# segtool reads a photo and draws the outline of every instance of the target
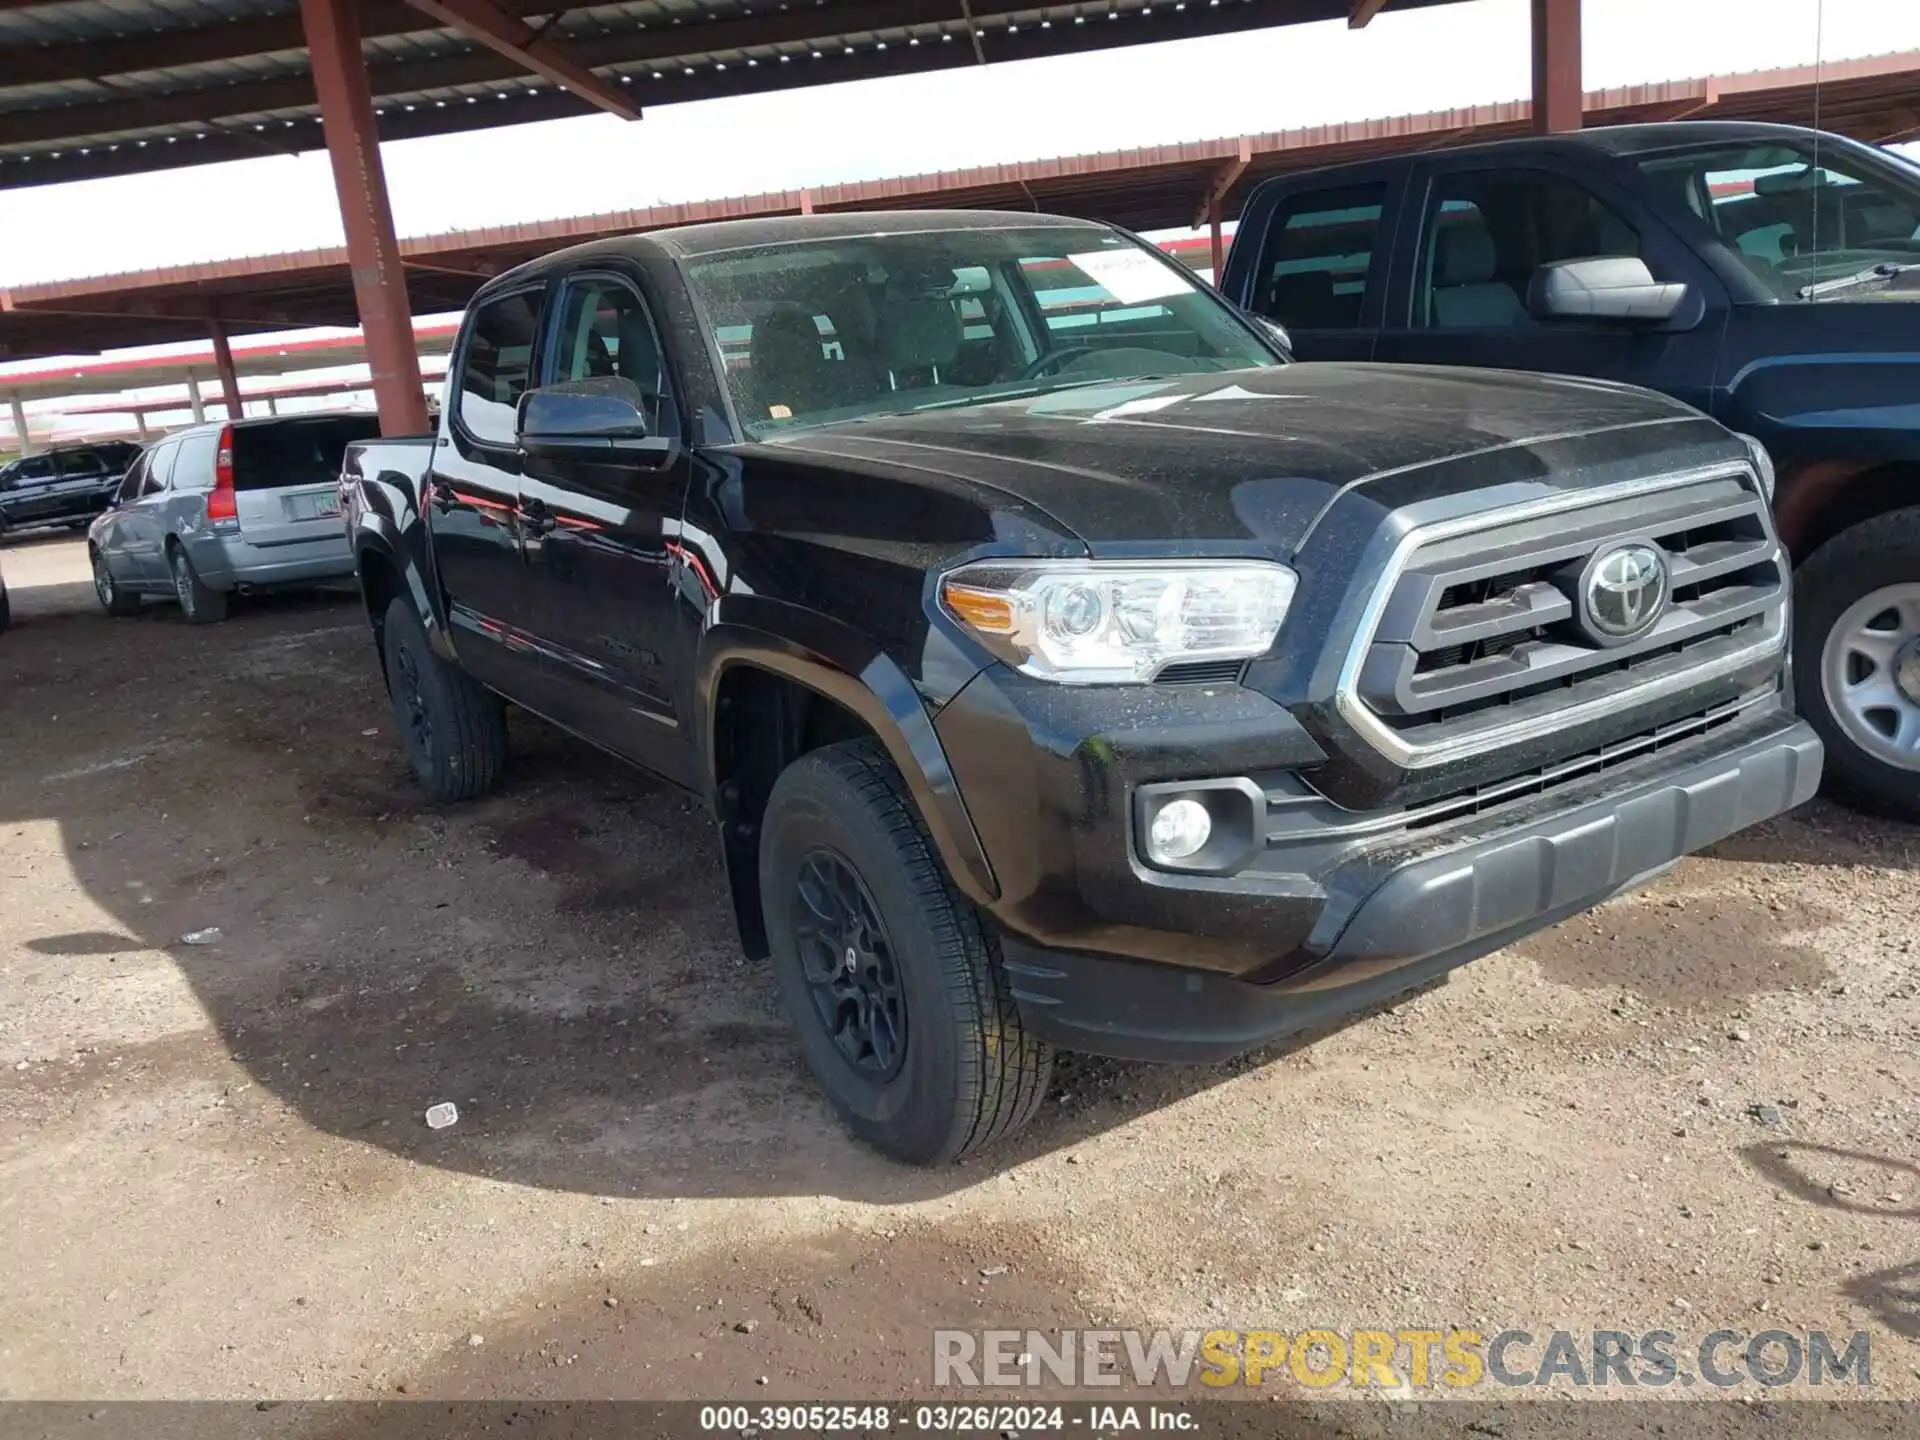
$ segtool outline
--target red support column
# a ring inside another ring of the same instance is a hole
[[[369,84],[361,48],[359,23],[353,0],[301,0],[301,10],[343,222],[368,361],[383,434],[426,431],[429,426],[402,262],[383,173]]]
[[[1535,134],[1553,134],[1578,130],[1582,127],[1583,93],[1581,50],[1581,0],[1532,0],[1532,46],[1533,76],[1532,117]]]
[[[211,321],[209,327],[215,361],[228,420],[245,418],[231,349],[224,325],[218,321]]]
[[[1223,284],[1225,253],[1222,231],[1222,202],[1220,196],[1216,194],[1210,198],[1208,206],[1208,220],[1210,231],[1213,283],[1217,289]]]

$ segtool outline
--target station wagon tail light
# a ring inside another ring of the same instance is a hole
[[[1284,565],[1255,561],[1112,562],[1093,560],[1007,560],[974,563],[943,575],[938,589],[944,611],[1007,663],[1029,675],[1071,685],[1148,682],[1169,665],[1253,658],[1271,647],[1293,598],[1297,576]]]
[[[237,506],[233,474],[232,446],[233,434],[231,425],[226,425],[220,431],[215,455],[214,486],[206,501],[206,517],[212,521],[237,519]]]

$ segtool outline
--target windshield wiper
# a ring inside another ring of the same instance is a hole
[[[1797,293],[1801,299],[1810,299],[1863,287],[1882,280],[1890,281],[1905,272],[1920,269],[1920,262],[1883,262],[1853,274],[1801,286]]]

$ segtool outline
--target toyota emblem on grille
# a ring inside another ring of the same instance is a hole
[[[1580,590],[1581,618],[1586,629],[1601,645],[1618,645],[1646,634],[1664,613],[1669,596],[1669,574],[1666,560],[1660,549],[1645,543],[1622,544],[1597,554],[1586,570]]]

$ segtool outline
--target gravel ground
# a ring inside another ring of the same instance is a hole
[[[891,1167],[842,1137],[804,1073],[764,972],[736,954],[710,825],[693,803],[537,725],[516,721],[516,761],[502,794],[456,811],[424,806],[403,771],[357,603],[334,596],[247,602],[224,627],[189,630],[171,606],[112,622],[91,611],[80,544],[59,538],[0,548],[19,623],[0,640],[0,1088],[0,1397],[904,1397],[929,1391],[934,1326],[1656,1328],[1870,1332],[1876,1396],[1920,1398],[1919,834],[1818,804],[1690,862],[1656,886],[1459,971],[1449,983],[1304,1043],[1217,1070],[1063,1061],[1044,1115],[1012,1151],[938,1174]],[[429,1131],[424,1110],[456,1101],[459,1124]]]

